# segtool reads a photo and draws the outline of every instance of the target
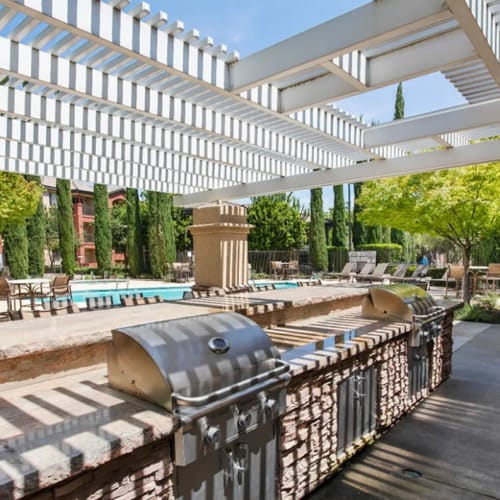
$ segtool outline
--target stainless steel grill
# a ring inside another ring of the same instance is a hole
[[[410,346],[419,346],[440,333],[441,325],[445,312],[443,308],[439,307],[431,295],[419,287],[411,284],[394,284],[396,285],[377,286],[370,289],[369,294],[362,302],[362,317],[383,318],[413,323],[415,327],[409,339]]]
[[[422,396],[422,390],[426,390],[429,386],[430,375],[432,368],[432,341],[441,333],[445,310],[437,305],[432,296],[419,287],[411,284],[398,284],[371,288],[369,296],[364,300],[362,308],[362,315],[366,317],[386,317],[412,323],[413,327],[408,340],[408,366],[409,396],[415,400]]]
[[[256,323],[236,313],[219,313],[160,322],[114,330],[112,343],[108,355],[109,385],[153,402],[171,411],[179,418],[181,425],[175,435],[174,460],[177,467],[177,498],[274,498],[276,457],[277,418],[285,409],[285,386],[289,379],[289,365],[281,360],[279,352],[265,333]],[[254,481],[261,483],[254,491]]]

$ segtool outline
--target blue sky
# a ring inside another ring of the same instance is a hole
[[[242,58],[277,42],[367,3],[367,0],[310,0],[306,1],[288,0],[254,0],[242,2],[235,0],[177,0],[173,1],[159,0],[149,0],[152,14],[162,10],[168,14],[169,22],[176,20],[183,20],[186,31],[195,28],[199,30],[201,37],[211,36],[217,44],[225,44],[229,51],[237,50]],[[433,74],[403,83],[405,103],[405,116],[412,116],[465,103],[463,99],[441,74]],[[392,120],[394,109],[395,86],[391,86],[334,103],[349,113],[360,116],[368,123],[376,122],[381,123]],[[331,206],[333,197],[331,189],[325,188],[324,193],[325,210]],[[308,193],[296,193],[303,204],[308,204]]]

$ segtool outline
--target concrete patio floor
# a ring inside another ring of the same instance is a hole
[[[351,499],[447,499],[500,499],[500,325],[489,325],[466,322],[458,322],[454,329],[453,375],[429,397],[378,441],[348,463],[328,482],[308,496],[308,500]]]

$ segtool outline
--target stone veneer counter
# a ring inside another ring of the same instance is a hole
[[[166,411],[108,387],[105,366],[101,365],[91,371],[76,370],[72,374],[36,383],[8,384],[0,387],[0,499],[19,498],[46,488],[54,488],[45,498],[75,498],[75,494],[82,495],[88,490],[98,498],[112,492],[118,496],[128,494],[129,499],[148,491],[159,497],[170,497],[172,492],[172,469],[169,438],[175,430],[176,419]],[[75,480],[68,483],[63,481],[76,476]]]
[[[107,345],[111,340],[111,329],[126,326],[204,314],[215,311],[214,309],[197,307],[165,302],[150,305],[126,307],[84,312],[61,316],[6,322],[0,323],[0,383],[33,378],[39,375],[92,365],[104,362]]]

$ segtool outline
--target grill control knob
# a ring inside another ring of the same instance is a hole
[[[218,444],[221,440],[221,433],[219,427],[215,426],[211,426],[206,430],[205,435],[205,439],[207,443],[214,446]]]
[[[277,401],[271,398],[266,400],[264,406],[265,412],[269,415],[273,417],[277,415],[278,414],[279,406]]]
[[[252,418],[251,414],[248,412],[241,412],[238,416],[237,421],[238,429],[241,430],[245,430],[251,424]]]

